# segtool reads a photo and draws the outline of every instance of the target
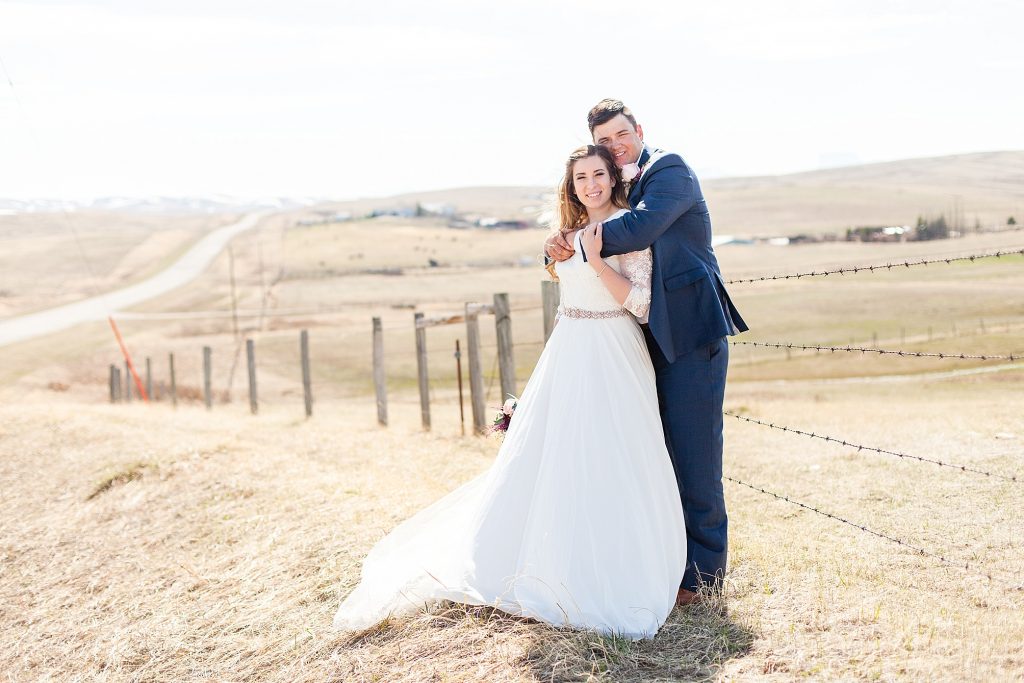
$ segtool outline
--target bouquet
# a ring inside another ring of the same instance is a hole
[[[491,433],[503,433],[508,430],[512,417],[518,404],[518,399],[510,394],[509,397],[498,411],[488,432]]]

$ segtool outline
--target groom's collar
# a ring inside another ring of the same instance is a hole
[[[636,163],[641,169],[650,160],[651,154],[648,148],[645,144],[639,157]]]

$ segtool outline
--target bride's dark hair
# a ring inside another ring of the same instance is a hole
[[[564,175],[558,189],[558,203],[552,227],[561,232],[571,231],[584,226],[588,221],[586,209],[575,193],[573,178],[573,169],[576,162],[589,157],[597,156],[601,158],[614,184],[612,188],[611,200],[613,205],[619,208],[628,208],[625,185],[621,180],[619,172],[610,151],[600,145],[584,145],[573,151],[568,158]]]

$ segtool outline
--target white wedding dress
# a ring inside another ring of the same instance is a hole
[[[605,259],[610,267],[628,277],[634,285],[624,307],[618,304],[584,260],[577,236],[576,255],[556,267],[562,285],[558,322],[523,392],[495,461],[489,470],[399,525],[373,548],[364,562],[361,583],[342,603],[333,621],[336,628],[352,631],[368,628],[390,614],[401,615],[443,600],[489,606],[556,625],[592,629],[633,639],[653,637],[673,608],[686,563],[686,540],[682,507],[659,416],[654,372],[642,333],[634,316],[645,317],[650,302],[651,250]]]

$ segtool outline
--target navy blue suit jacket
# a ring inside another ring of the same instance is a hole
[[[696,176],[680,155],[656,153],[657,158],[630,190],[629,199],[632,210],[603,224],[603,258],[652,247],[653,257],[652,296],[649,315],[650,330],[668,362],[722,337],[744,331],[748,329],[726,291],[712,244],[712,228],[709,212]],[[638,162],[642,168],[651,158],[651,153],[645,148]]]

